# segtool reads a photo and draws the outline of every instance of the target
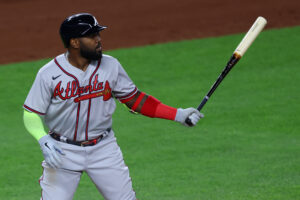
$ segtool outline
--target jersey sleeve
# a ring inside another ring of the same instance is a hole
[[[137,88],[133,82],[123,68],[119,62],[118,64],[118,73],[117,80],[115,86],[112,91],[114,95],[120,102],[124,103],[130,100],[137,92]]]
[[[23,107],[27,110],[31,112],[34,112],[40,115],[45,115],[51,100],[51,89],[46,79],[40,71],[39,71],[31,88],[28,94],[24,104]]]

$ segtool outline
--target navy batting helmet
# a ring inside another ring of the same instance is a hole
[[[108,27],[100,25],[99,25],[95,17],[92,15],[88,13],[78,13],[80,14],[75,14],[66,18],[62,23],[59,32],[65,47],[68,48],[70,45],[70,39],[73,38],[77,38],[86,36],[92,33],[98,32],[103,30]]]

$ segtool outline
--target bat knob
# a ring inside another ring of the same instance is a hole
[[[189,117],[187,119],[186,117],[185,123],[189,126],[193,126],[194,125]]]

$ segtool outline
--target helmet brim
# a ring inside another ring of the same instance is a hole
[[[95,26],[88,30],[83,32],[81,35],[82,37],[86,36],[90,34],[99,32],[107,28],[106,26],[98,25]]]

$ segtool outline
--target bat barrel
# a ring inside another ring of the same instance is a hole
[[[249,30],[240,43],[234,52],[236,54],[237,54],[242,57],[247,50],[251,45],[256,38],[263,29],[267,23],[267,20],[263,17],[259,16]]]

